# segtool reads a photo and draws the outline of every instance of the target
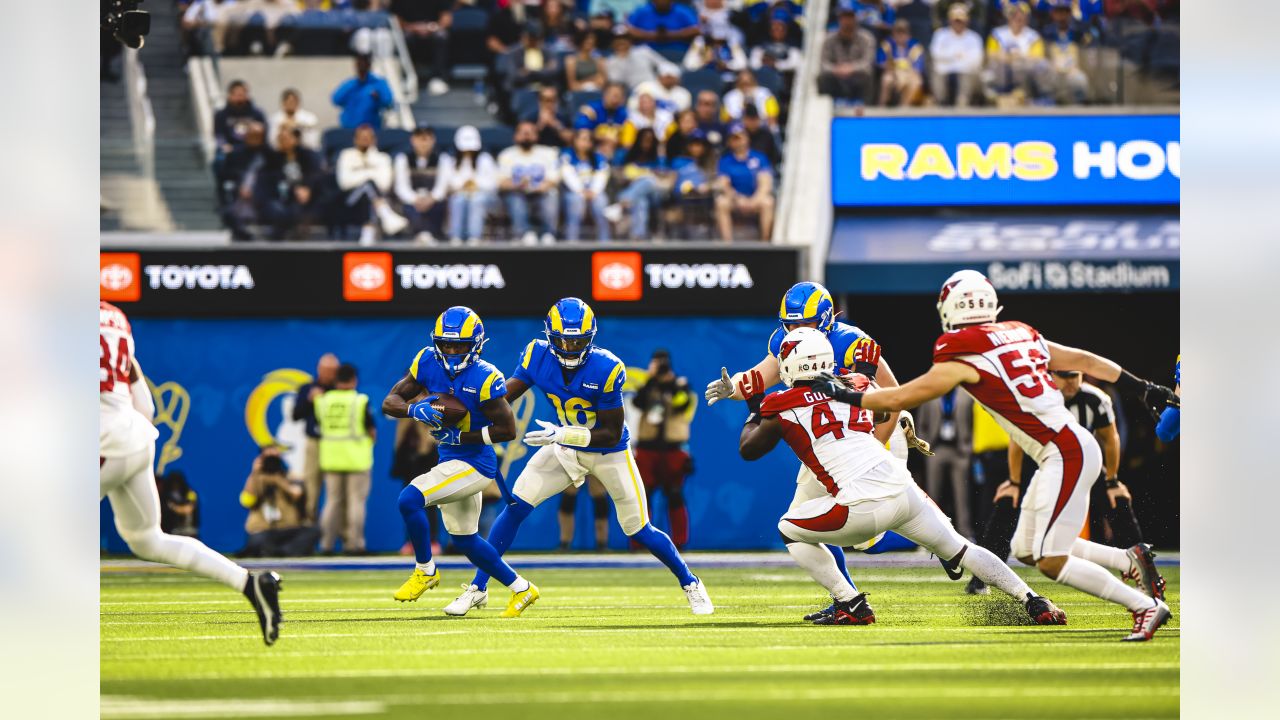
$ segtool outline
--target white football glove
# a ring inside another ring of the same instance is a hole
[[[704,394],[709,406],[714,404],[720,400],[732,398],[734,390],[733,381],[726,368],[722,367],[722,375],[708,384]]]
[[[535,420],[542,429],[526,433],[523,439],[524,443],[531,446],[539,447],[557,443],[573,447],[587,447],[590,443],[590,429],[578,426],[560,426],[541,420]]]

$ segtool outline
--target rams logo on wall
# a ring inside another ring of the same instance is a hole
[[[151,391],[156,409],[156,413],[153,423],[157,427],[169,428],[170,434],[157,455],[155,473],[158,477],[163,475],[168,464],[182,458],[182,449],[179,444],[187,419],[190,408],[190,397],[188,392],[182,385],[170,380],[156,386],[148,377],[148,385]]]
[[[292,368],[280,368],[267,373],[250,394],[246,402],[244,420],[250,436],[259,447],[277,445],[285,448],[285,459],[288,466],[296,472],[300,472],[302,465],[302,454],[305,441],[305,423],[291,419],[298,388],[312,381],[312,375],[303,370]],[[273,406],[278,408],[273,432],[271,419]]]

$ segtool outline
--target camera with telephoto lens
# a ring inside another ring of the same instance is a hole
[[[112,33],[113,37],[128,47],[135,49],[141,48],[150,29],[150,15],[146,12],[138,9],[142,0],[101,0],[100,26]]]

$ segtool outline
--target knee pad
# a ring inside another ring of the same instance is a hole
[[[126,543],[133,554],[144,560],[154,560],[159,559],[160,547],[162,543],[163,534],[157,527],[148,530],[126,533],[121,533],[121,537]]]
[[[607,518],[609,512],[608,507],[607,496],[592,497],[594,517],[598,520]]]
[[[399,496],[398,505],[401,514],[405,517],[425,508],[425,498],[421,491],[411,484],[405,486]]]
[[[567,493],[561,493],[559,504],[559,512],[572,515],[576,509],[577,493],[572,494],[565,492]]]

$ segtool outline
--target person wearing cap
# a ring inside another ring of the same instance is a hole
[[[779,119],[779,105],[772,92],[757,83],[754,73],[747,68],[737,71],[735,78],[735,87],[724,95],[722,102],[722,118],[726,121],[737,121],[742,120],[744,109],[749,106],[754,107],[772,130],[777,130]]]
[[[771,237],[774,209],[772,165],[766,157],[750,148],[748,133],[743,125],[735,122],[728,129],[728,150],[719,158],[715,208],[716,222],[722,238],[725,242],[732,242],[733,222],[734,214],[749,216],[754,214],[758,219],[761,239],[768,242]]]
[[[877,65],[882,69],[879,105],[886,107],[891,106],[891,101],[896,100],[898,105],[917,105],[922,99],[924,64],[924,47],[911,36],[909,21],[900,18],[894,22],[890,36],[882,41],[877,52]]]
[[[651,0],[631,13],[627,20],[629,32],[637,40],[645,43],[666,57],[684,53],[688,50],[690,41],[700,34],[698,18],[694,10],[687,5],[677,3],[672,0]]]
[[[753,47],[750,56],[750,68],[772,67],[785,76],[789,76],[799,69],[803,59],[801,49],[789,43],[789,29],[786,21],[775,18],[769,21],[767,41]]]
[[[418,126],[411,135],[409,152],[398,152],[394,159],[394,192],[401,205],[401,212],[410,223],[409,232],[422,244],[433,244],[436,236],[441,234],[443,222],[444,204],[436,201],[433,192],[437,180],[440,158],[436,148],[436,132],[428,126]]]
[[[755,105],[748,104],[744,109],[741,121],[748,134],[751,149],[765,156],[775,166],[781,162],[782,158],[776,131],[766,124],[759,111]]]
[[[656,80],[659,66],[665,64],[665,60],[647,45],[635,46],[625,26],[619,25],[613,29],[611,48],[613,53],[605,62],[607,76],[609,81],[619,83],[629,89],[634,89],[643,84],[652,82]]]
[[[871,71],[876,49],[875,39],[871,32],[859,26],[856,13],[851,7],[843,6],[839,9],[838,29],[825,38],[820,53],[819,91],[840,101],[866,102],[871,85]]]
[[[459,128],[454,135],[454,153],[442,155],[432,195],[437,204],[447,199],[450,243],[455,245],[464,243],[473,244],[479,242],[483,234],[485,219],[497,188],[497,169],[493,157],[482,151],[481,135],[474,126],[467,125]]]
[[[1021,104],[1027,97],[1038,98],[1043,94],[1049,80],[1047,74],[1049,70],[1045,57],[1044,43],[1038,32],[1028,26],[1029,5],[1025,2],[1015,1],[1006,4],[1003,10],[1008,23],[993,29],[987,41],[987,66],[984,74],[988,93],[991,99],[998,104]]]
[[[1086,101],[1089,87],[1089,81],[1081,66],[1081,46],[1087,43],[1091,36],[1085,33],[1081,24],[1074,18],[1072,0],[1056,0],[1050,7],[1050,21],[1042,28],[1042,36],[1045,43],[1057,101],[1064,104],[1082,104]]]
[[[968,27],[980,33],[987,28],[989,6],[994,5],[988,0],[938,0],[933,7],[935,27],[940,29],[949,25],[952,18],[952,7],[961,6],[965,8]]]
[[[343,82],[332,94],[332,104],[341,108],[340,121],[341,127],[352,130],[365,124],[378,131],[382,126],[382,113],[394,107],[394,97],[390,87],[385,79],[371,72],[371,55],[361,54],[355,57],[355,76]]]
[[[934,32],[930,45],[930,54],[933,66],[933,91],[940,103],[947,106],[969,107],[984,59],[981,37],[969,27],[970,11],[964,3],[952,3],[947,13],[947,27]]]
[[[501,151],[498,156],[498,187],[506,204],[513,232],[524,245],[534,245],[540,240],[530,224],[530,205],[537,207],[541,218],[541,243],[553,245],[558,227],[560,170],[560,162],[557,152],[552,148],[537,144],[537,128],[533,122],[523,121],[516,126],[514,137],[515,144]]]
[[[646,93],[652,96],[660,109],[666,110],[674,115],[691,108],[692,104],[692,97],[689,90],[680,85],[681,71],[677,65],[669,62],[664,62],[658,65],[658,79],[640,83],[634,87],[628,105],[628,112],[634,112],[638,104],[638,98],[641,93]]]

